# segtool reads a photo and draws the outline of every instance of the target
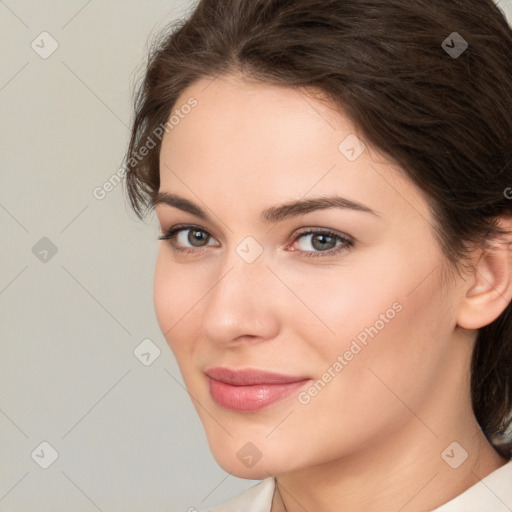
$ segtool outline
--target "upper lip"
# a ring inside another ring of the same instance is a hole
[[[205,373],[213,379],[235,386],[244,386],[262,384],[284,384],[304,381],[309,379],[309,377],[301,376],[293,376],[280,374],[251,368],[243,369],[232,369],[224,367],[214,367],[208,369]]]

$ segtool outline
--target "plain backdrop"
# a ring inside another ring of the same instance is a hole
[[[185,16],[193,2],[173,0],[74,0],[48,1],[0,0],[0,230],[2,241],[0,255],[0,512],[145,512],[201,510],[231,498],[256,482],[234,478],[218,467],[210,453],[201,424],[183,385],[179,371],[155,319],[152,298],[152,280],[159,233],[154,215],[141,223],[130,210],[121,186],[104,186],[119,169],[128,140],[134,82],[140,75],[150,39],[171,20]],[[500,6],[512,21],[512,0],[501,0]]]

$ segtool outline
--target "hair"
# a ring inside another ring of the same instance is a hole
[[[483,244],[505,233],[497,224],[498,217],[512,215],[512,202],[505,192],[512,182],[512,31],[505,16],[491,0],[268,0],[200,0],[185,19],[170,24],[151,47],[144,76],[135,95],[135,113],[125,161],[126,188],[132,208],[141,220],[152,206],[160,185],[159,170],[160,137],[151,151],[141,151],[160,126],[164,126],[184,89],[199,79],[237,72],[260,82],[319,91],[348,116],[365,140],[399,166],[405,174],[427,197],[435,223],[433,227],[444,256],[457,271],[467,258],[470,243]],[[499,440],[510,424],[512,407],[512,307],[510,302],[499,318],[479,330],[471,362],[471,393],[474,415],[487,438],[502,455],[511,447]],[[468,46],[460,55],[449,52],[450,48],[465,49],[453,43],[461,36]]]

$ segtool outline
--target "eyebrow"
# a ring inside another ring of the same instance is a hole
[[[379,215],[372,209],[360,203],[338,196],[326,196],[295,201],[270,207],[262,211],[260,216],[262,221],[266,223],[276,223],[285,219],[319,210],[334,208],[348,209],[372,214],[378,217]],[[173,207],[196,216],[201,219],[207,221],[212,220],[208,214],[201,208],[190,200],[177,195],[159,191],[152,201],[151,205],[154,209],[157,205],[163,204]]]

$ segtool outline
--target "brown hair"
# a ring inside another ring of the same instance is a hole
[[[445,256],[457,269],[467,256],[467,243],[480,243],[502,233],[494,223],[499,215],[512,215],[512,203],[505,192],[512,184],[512,31],[504,16],[491,0],[288,0],[201,0],[187,18],[171,25],[152,48],[144,78],[137,92],[131,138],[125,161],[127,192],[132,208],[142,219],[159,189],[159,152],[161,139],[157,138],[154,149],[141,156],[141,149],[168,120],[180,94],[196,80],[236,71],[263,82],[320,90],[347,114],[364,138],[394,161],[428,197],[436,224],[434,228]],[[471,390],[474,413],[485,435],[501,450],[497,440],[509,424],[512,407],[512,307],[510,303],[500,318],[479,330],[471,367]]]

